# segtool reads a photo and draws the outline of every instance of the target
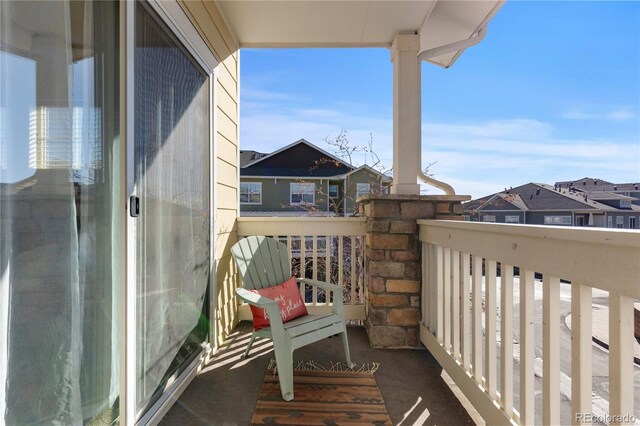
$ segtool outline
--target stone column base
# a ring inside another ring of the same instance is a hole
[[[373,347],[390,348],[420,348],[419,327],[421,320],[421,286],[422,278],[418,220],[423,219],[463,220],[463,208],[460,202],[470,200],[470,196],[375,195],[371,194],[358,199],[360,214],[367,219],[366,252],[366,318],[365,323],[370,343]]]

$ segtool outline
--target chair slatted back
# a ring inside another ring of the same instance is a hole
[[[241,274],[244,288],[249,289],[256,289],[265,288],[280,284],[291,277],[291,265],[288,252],[286,245],[274,239],[263,236],[249,236],[237,242],[231,249],[231,253]]]

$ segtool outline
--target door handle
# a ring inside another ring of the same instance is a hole
[[[130,216],[133,217],[138,217],[140,212],[140,201],[139,197],[131,195],[129,201],[129,206]]]

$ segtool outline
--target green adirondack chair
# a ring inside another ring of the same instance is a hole
[[[306,315],[283,324],[277,303],[270,299],[248,290],[271,287],[280,284],[291,277],[291,264],[286,245],[274,239],[262,236],[249,236],[239,241],[230,249],[242,278],[242,287],[235,289],[238,297],[248,303],[266,309],[270,322],[270,327],[254,331],[244,354],[246,358],[256,337],[271,338],[273,343],[282,398],[287,401],[294,399],[293,380],[293,350],[337,334],[341,336],[346,364],[351,368],[355,365],[351,362],[343,308],[342,286],[301,278],[295,279],[300,283],[311,285],[333,293],[332,313],[318,315]]]

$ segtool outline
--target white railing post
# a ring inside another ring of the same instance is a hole
[[[444,325],[444,346],[446,350],[451,351],[451,277],[451,250],[445,247],[443,250],[443,279],[444,277],[443,285],[444,319],[443,317]]]
[[[543,279],[543,423],[549,425],[560,424],[560,352],[559,348],[560,342],[560,315],[559,311],[560,291],[560,279],[546,274]]]
[[[496,310],[497,306],[496,297],[496,261],[492,260],[485,260],[485,381],[487,391],[491,397],[495,399],[497,394],[496,372],[497,357],[496,320]]]
[[[520,270],[520,277],[520,374],[520,424],[530,425],[534,423],[534,359],[535,355],[534,350],[534,293],[535,287],[534,276],[534,272],[529,270]]]
[[[471,340],[472,334],[471,322],[470,279],[470,256],[468,253],[462,252],[462,269],[461,273],[462,277],[462,360],[465,371],[471,371]]]
[[[583,414],[592,412],[592,288],[587,286],[574,282],[571,285],[571,334],[572,338],[571,351],[571,374],[572,378],[571,389],[571,420],[574,425],[586,424],[590,423]]]
[[[633,344],[634,340],[633,329],[633,300],[620,294],[610,293],[609,298],[609,388],[611,424],[632,424],[634,391],[633,380],[634,375],[633,358]]]
[[[452,353],[455,359],[460,359],[460,252],[454,249],[451,253],[451,284],[452,288],[451,295],[451,314],[452,320],[451,324],[452,330]]]
[[[429,294],[430,298],[429,307],[430,305],[430,331],[436,336],[438,328],[438,280],[438,269],[439,267],[437,255],[437,248],[433,245],[427,243],[429,258],[428,256],[429,268],[429,273],[428,277],[430,284]]]
[[[473,374],[475,379],[478,384],[482,384],[483,369],[482,364],[483,351],[482,344],[482,261],[482,257],[473,255],[473,269],[472,290],[473,294],[472,303],[472,314],[473,324],[472,341],[473,363]]]
[[[437,291],[436,304],[437,315],[436,324],[437,327],[436,332],[436,338],[442,343],[444,343],[444,306],[445,302],[444,295],[444,259],[443,249],[440,245],[435,247],[436,281],[436,293]]]
[[[501,264],[501,386],[500,390],[501,394],[501,404],[507,415],[512,416],[513,412],[513,307],[513,291],[514,271],[512,265],[505,264]]]

